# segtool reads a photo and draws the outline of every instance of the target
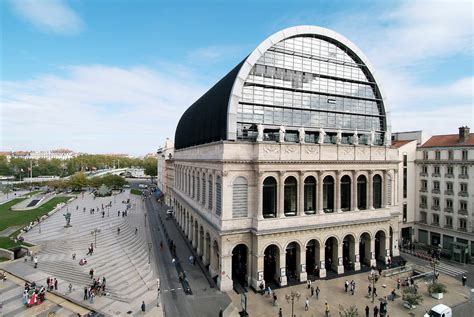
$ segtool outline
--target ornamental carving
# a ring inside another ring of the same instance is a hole
[[[314,146],[309,146],[305,147],[305,153],[311,155],[315,155],[316,157],[319,153],[319,151],[318,147]]]
[[[366,156],[368,153],[368,148],[364,147],[356,147],[356,155],[357,157],[362,156]]]
[[[350,147],[344,147],[343,149],[342,147],[342,152],[343,156],[348,156],[352,154],[353,149]]]
[[[285,153],[289,154],[292,153],[296,152],[297,151],[297,147],[295,146],[286,146],[284,149]]]
[[[264,145],[263,150],[267,153],[279,153],[279,146]]]

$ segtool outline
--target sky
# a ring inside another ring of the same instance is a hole
[[[172,139],[180,117],[186,109],[270,35],[282,29],[297,25],[315,25],[331,29],[345,36],[362,50],[374,66],[391,114],[392,131],[424,130],[430,134],[455,134],[459,126],[468,125],[474,130],[473,76],[474,20],[474,1],[316,1],[216,0],[212,1],[86,0],[0,0],[0,151],[68,148],[78,152],[99,153],[125,153],[140,155],[156,151],[168,137]]]

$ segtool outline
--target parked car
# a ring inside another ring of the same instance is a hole
[[[432,309],[424,315],[424,317],[452,317],[452,312],[451,308],[443,304],[439,304],[435,306]]]

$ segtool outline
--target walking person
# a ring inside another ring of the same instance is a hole
[[[372,287],[369,283],[368,288],[368,295],[370,296],[372,292]]]
[[[374,306],[374,317],[378,317],[378,313],[379,311],[378,306]]]
[[[315,292],[317,301],[319,299],[319,295],[320,291],[319,287],[317,285]]]
[[[95,298],[94,292],[91,291],[90,293],[90,297],[89,300],[90,298],[90,303],[93,304],[94,302],[94,296]]]
[[[54,278],[54,288],[57,292],[58,288],[58,282],[56,278]]]
[[[275,292],[273,294],[273,299],[272,304],[273,306],[277,306],[278,304],[277,300],[277,296]]]
[[[368,305],[366,305],[365,310],[366,317],[369,317],[370,315],[370,309]]]
[[[462,277],[462,285],[465,286],[466,284],[467,278],[465,274],[463,274]]]
[[[141,311],[143,312],[147,311],[146,310],[145,302],[143,300],[141,306]]]
[[[314,286],[311,286],[311,297],[315,296],[314,295]]]
[[[87,300],[88,298],[88,291],[87,287],[84,287],[84,295],[83,300]]]
[[[34,268],[36,269],[38,265],[38,258],[36,255],[33,260],[34,264]]]
[[[328,317],[330,316],[330,308],[328,303],[326,301],[325,306],[325,316]]]
[[[91,268],[89,274],[90,274],[90,278],[93,279],[94,274],[94,270],[95,269]]]
[[[401,281],[399,277],[397,280],[397,289],[399,290],[400,289]]]
[[[347,294],[348,291],[349,283],[347,279],[344,284],[345,291]]]
[[[377,290],[375,286],[373,289],[373,294],[376,298],[378,295],[377,294]]]
[[[119,236],[120,232],[120,227],[118,227],[117,229],[117,233]]]
[[[309,309],[309,298],[307,297],[305,301],[305,311],[308,311]]]

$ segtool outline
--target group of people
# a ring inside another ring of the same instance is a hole
[[[93,283],[88,287],[84,287],[84,295],[83,299],[88,301],[89,299],[90,303],[94,303],[94,297],[98,295],[106,295],[106,278],[102,276],[102,279],[99,277],[95,279],[93,277],[93,269],[91,269],[91,277],[93,281]]]
[[[58,290],[58,280],[56,278],[48,277],[47,276],[46,283],[47,287],[49,291],[56,290]]]
[[[356,284],[354,280],[350,280],[352,281],[350,283],[347,279],[344,284],[344,287],[346,294],[349,290],[353,296],[355,292],[355,290]]]
[[[41,304],[46,298],[46,291],[45,287],[37,285],[36,284],[35,282],[30,283],[26,282],[25,285],[23,294],[22,299],[23,304],[27,306],[28,307]]]

